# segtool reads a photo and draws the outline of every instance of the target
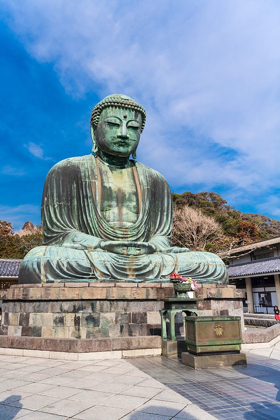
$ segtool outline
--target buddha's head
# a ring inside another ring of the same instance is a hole
[[[94,107],[91,117],[91,133],[93,144],[93,152],[101,151],[113,156],[128,157],[132,155],[135,159],[136,155],[136,151],[140,138],[141,133],[144,128],[146,116],[145,109],[128,96],[118,94],[114,94],[106,97]]]

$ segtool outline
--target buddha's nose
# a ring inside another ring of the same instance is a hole
[[[118,137],[123,138],[128,138],[128,134],[126,125],[126,121],[125,123],[124,121],[121,127],[121,129],[118,135]]]

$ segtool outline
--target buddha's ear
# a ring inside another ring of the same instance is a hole
[[[93,144],[92,150],[93,151],[91,152],[96,154],[98,151],[98,147],[96,143],[95,136],[95,131],[93,125],[91,125],[91,136]]]
[[[137,157],[136,154],[136,150],[132,153],[132,157],[135,161]]]

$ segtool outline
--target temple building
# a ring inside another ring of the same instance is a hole
[[[21,259],[0,259],[0,289],[5,289],[9,288],[12,284],[17,284],[18,282],[18,277],[20,265],[22,261]]]
[[[228,271],[230,284],[234,284],[237,288],[246,290],[246,297],[244,300],[244,312],[257,313],[274,313],[273,306],[280,306],[280,283],[279,279],[280,269],[280,237],[258,242],[236,248],[226,252],[229,259]]]

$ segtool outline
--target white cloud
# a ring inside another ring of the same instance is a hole
[[[230,0],[223,2],[216,0],[180,0],[173,2],[159,0],[125,2],[110,0],[105,2],[86,0],[82,2],[68,1],[66,6],[64,1],[28,0],[21,3],[13,1],[4,4],[10,26],[24,44],[29,53],[39,61],[52,63],[66,91],[75,97],[96,90],[100,96],[116,92],[126,93],[142,103],[147,109],[148,117],[139,156],[144,162],[161,170],[174,186],[202,184],[208,189],[222,186],[232,190],[243,191],[253,199],[256,191],[265,193],[277,186],[280,173],[279,157],[280,121],[280,51],[279,47],[280,31],[280,3],[276,0]],[[29,152],[43,159],[43,150],[38,146],[30,143]]]
[[[40,159],[49,160],[51,159],[49,158],[44,156],[44,151],[42,147],[37,144],[36,144],[32,142],[28,142],[25,146],[32,155]]]
[[[17,168],[7,165],[2,168],[1,173],[6,175],[19,176],[25,175],[26,171],[21,168]]]

